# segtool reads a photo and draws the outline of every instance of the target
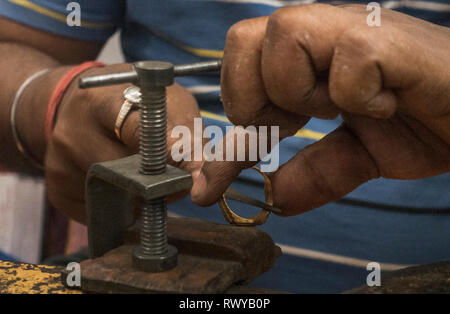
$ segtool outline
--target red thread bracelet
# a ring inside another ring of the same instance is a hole
[[[48,104],[47,109],[45,120],[45,134],[46,140],[49,140],[55,123],[55,118],[58,107],[66,90],[77,75],[88,69],[96,67],[102,67],[106,65],[102,62],[92,61],[88,61],[74,67],[65,74],[60,80],[53,91]]]

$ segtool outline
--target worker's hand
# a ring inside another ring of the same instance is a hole
[[[301,151],[271,176],[274,193],[274,205],[284,210],[282,215],[295,215],[340,198],[368,180],[380,177],[396,179],[416,179],[444,173],[450,170],[450,30],[403,14],[388,10],[381,11],[381,27],[369,27],[366,22],[368,13],[365,6],[351,6],[310,5],[279,9],[272,16],[242,21],[234,25],[228,32],[223,63],[221,87],[223,102],[229,118],[233,123],[243,125],[279,125],[283,136],[291,135],[311,117],[333,118],[341,114],[345,122],[339,128],[321,140]],[[198,204],[206,205],[214,202],[247,163],[211,162],[205,164],[193,189],[193,198]]]
[[[78,88],[78,81],[74,81],[65,94],[58,111],[55,127],[51,138],[47,145],[47,151],[45,163],[48,194],[51,203],[57,208],[65,212],[75,219],[83,222],[85,218],[84,188],[87,169],[94,163],[122,158],[138,152],[139,146],[139,114],[137,110],[129,114],[122,127],[122,141],[114,135],[114,127],[117,116],[124,101],[123,91],[128,85],[118,85],[82,90]],[[184,162],[176,163],[171,159],[170,148],[178,139],[171,138],[171,131],[174,126],[181,125],[189,127],[193,131],[194,119],[200,116],[197,104],[193,96],[181,86],[175,84],[167,88],[168,159],[169,163],[187,171],[192,172],[200,167],[201,162]],[[123,64],[88,70],[79,77],[118,72],[126,72],[131,70],[131,65]]]

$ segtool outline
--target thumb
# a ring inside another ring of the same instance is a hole
[[[306,147],[271,175],[275,206],[283,210],[283,216],[296,215],[339,199],[360,185],[374,178],[379,177],[379,171],[372,157],[363,144],[344,124],[319,141]]]
[[[204,149],[205,161],[200,169],[192,173],[194,183],[191,192],[191,197],[193,202],[201,206],[209,206],[216,202],[231,184],[241,171],[254,165],[259,161],[257,152],[258,134],[255,128],[248,127],[245,129],[241,127],[234,127],[216,144],[213,151],[209,146],[209,142]]]

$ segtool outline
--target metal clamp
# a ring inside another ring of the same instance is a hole
[[[177,249],[167,243],[167,216],[166,195],[189,189],[192,185],[192,179],[189,173],[167,165],[167,149],[166,86],[173,84],[175,75],[189,75],[211,71],[218,71],[221,66],[221,60],[202,63],[198,63],[174,67],[170,62],[146,61],[134,63],[134,72],[110,74],[80,79],[79,86],[83,88],[125,83],[133,83],[140,87],[141,94],[140,111],[140,154],[114,161],[96,164],[89,169],[86,188],[89,249],[91,259],[97,257],[122,244],[122,233],[133,221],[131,202],[133,193],[143,196],[141,243],[133,252],[133,265],[136,269],[148,272],[161,272],[175,267],[177,260]]]

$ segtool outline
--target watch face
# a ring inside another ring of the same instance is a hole
[[[136,86],[131,86],[126,89],[125,88],[124,95],[125,99],[135,104],[139,104],[141,100],[141,97],[140,88]]]

